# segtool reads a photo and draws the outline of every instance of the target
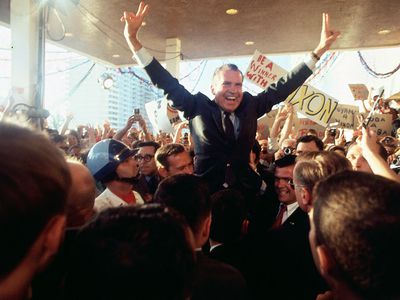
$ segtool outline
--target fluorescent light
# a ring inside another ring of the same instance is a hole
[[[378,34],[381,35],[385,35],[390,33],[392,31],[390,30],[385,29],[383,30],[378,31]]]
[[[250,46],[256,44],[252,41],[247,41],[246,40],[245,45]]]
[[[238,10],[233,8],[226,10],[226,14],[230,15],[234,15],[238,14]]]

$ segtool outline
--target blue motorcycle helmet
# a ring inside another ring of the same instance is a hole
[[[86,164],[92,175],[97,181],[106,182],[111,180],[117,177],[116,172],[115,172],[119,164],[130,157],[136,154],[136,150],[131,149],[123,143],[119,141],[112,139],[105,139],[95,144],[89,151]]]

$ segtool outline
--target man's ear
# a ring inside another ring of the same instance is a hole
[[[44,236],[43,246],[42,251],[39,262],[39,268],[42,269],[46,267],[51,260],[57,253],[63,240],[66,226],[66,219],[65,215],[56,215],[49,221],[42,233]]]
[[[336,263],[334,259],[325,245],[318,245],[316,249],[318,257],[320,270],[322,276],[325,277],[331,277],[331,276],[336,268]]]
[[[168,177],[168,172],[165,167],[160,166],[159,168],[158,166],[158,173],[159,173],[161,177],[165,178]]]
[[[306,187],[301,187],[301,193],[300,191],[301,197],[301,201],[303,205],[309,209],[311,209],[312,205],[312,195],[310,190]]]
[[[214,82],[213,82],[210,87],[212,93],[215,97],[216,94]]]

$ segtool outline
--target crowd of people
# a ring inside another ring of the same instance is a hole
[[[328,127],[322,140],[311,130],[300,137],[294,125],[295,112],[289,104],[280,109],[267,138],[257,138],[257,119],[271,110],[272,106],[282,101],[311,75],[316,62],[340,34],[329,27],[328,15],[324,13],[320,42],[307,59],[287,75],[258,95],[242,92],[243,73],[233,64],[223,65],[215,71],[212,81],[213,101],[200,93],[192,95],[149,54],[139,41],[138,34],[149,8],[143,1],[136,12],[124,12],[125,38],[135,58],[144,68],[155,85],[163,89],[175,108],[182,110],[187,121],[178,125],[174,136],[161,133],[153,137],[140,113],[130,117],[124,128],[114,131],[107,122],[101,129],[83,125],[74,130],[68,128],[71,115],[60,131],[47,129],[41,132],[6,121],[0,122],[0,191],[0,231],[4,239],[0,257],[0,299],[252,299],[400,299],[396,273],[400,266],[400,220],[399,131],[398,111],[380,111],[393,114],[393,135],[379,138],[372,128],[359,126],[351,140],[346,140],[343,129]],[[132,128],[133,122],[139,122],[140,130]],[[181,130],[186,127],[190,130],[189,136]]]

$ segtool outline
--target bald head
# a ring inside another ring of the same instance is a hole
[[[92,216],[95,197],[95,184],[92,176],[90,172],[86,166],[77,161],[68,161],[68,166],[71,174],[72,182],[70,192],[67,201],[66,209],[67,215],[67,227],[74,227],[81,226]]]

